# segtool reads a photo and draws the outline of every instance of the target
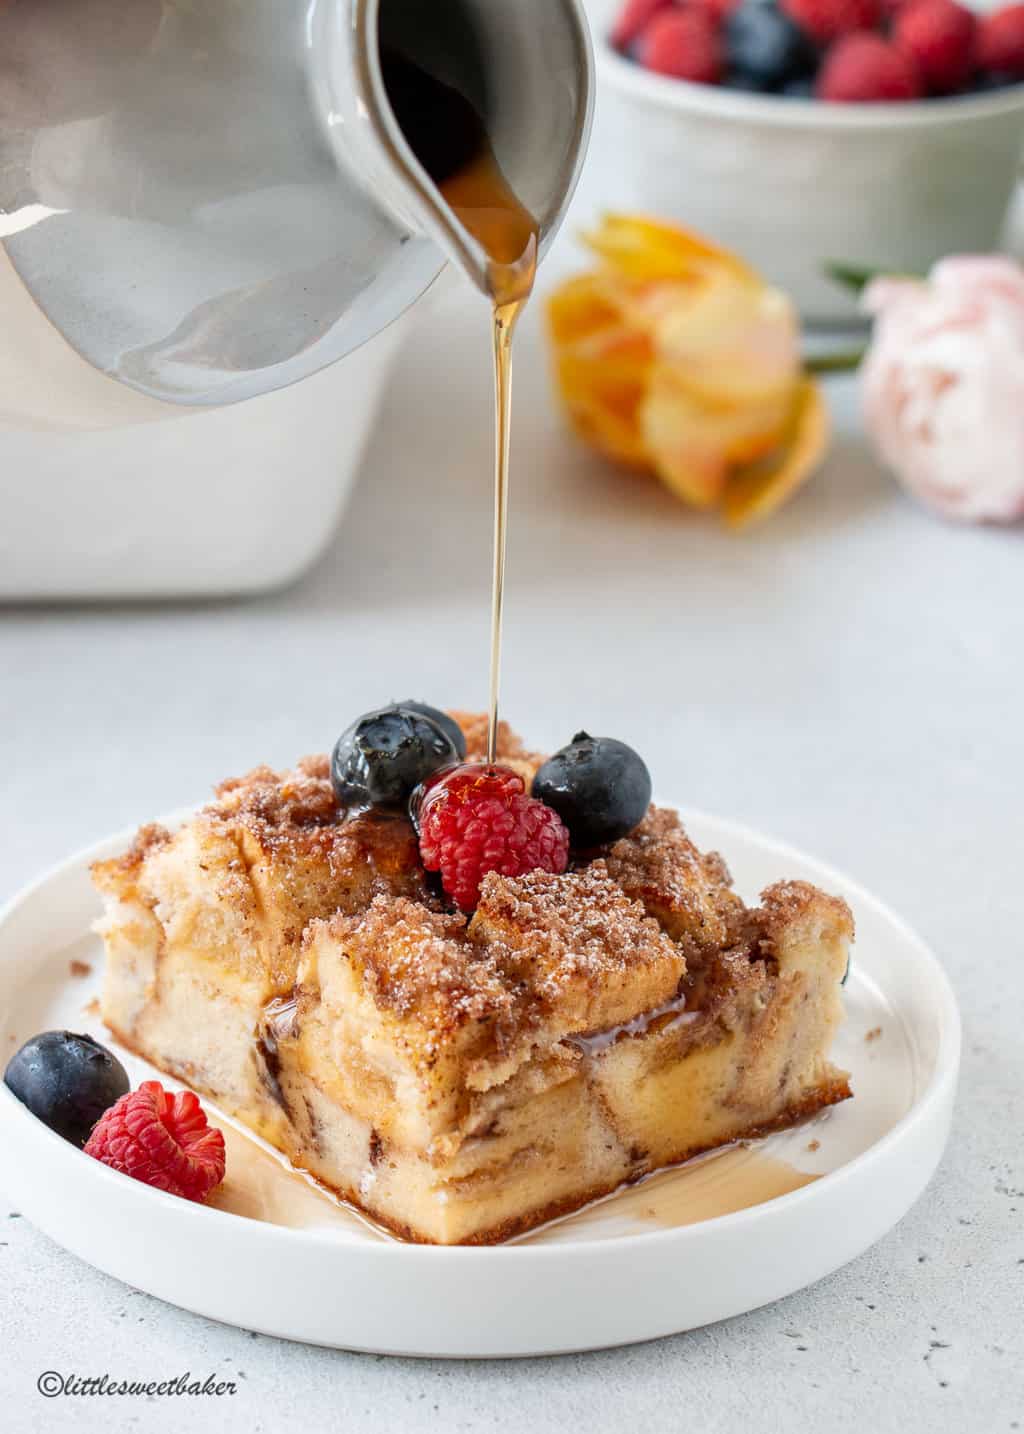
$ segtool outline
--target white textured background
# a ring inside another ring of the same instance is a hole
[[[1023,948],[1020,917],[1024,674],[1024,531],[954,530],[914,508],[872,462],[857,432],[851,382],[832,383],[839,435],[826,469],[806,494],[767,528],[737,539],[687,514],[656,488],[606,470],[567,439],[551,404],[536,310],[526,321],[517,361],[515,462],[505,676],[506,712],[538,746],[556,747],[581,725],[631,740],[648,758],[662,796],[741,819],[814,851],[874,888],[934,942],[956,983],[965,1019],[965,1066],[951,1149],[925,1198],[877,1248],[822,1284],[774,1307],[702,1332],[621,1351],[519,1364],[442,1364],[339,1354],[253,1336],[173,1310],[80,1264],[0,1203],[0,1427],[20,1433],[55,1430],[462,1430],[806,1430],[996,1434],[1024,1426],[1024,1154],[1021,1147]],[[0,900],[76,847],[198,796],[223,775],[328,746],[355,714],[392,696],[479,707],[485,703],[491,447],[488,334],[480,302],[453,283],[437,294],[402,358],[346,522],[320,565],[293,591],[248,603],[0,611]],[[235,1398],[186,1402],[43,1400],[34,1384],[43,1369],[141,1379],[213,1373],[239,1382]]]

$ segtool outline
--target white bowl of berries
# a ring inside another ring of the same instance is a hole
[[[1024,136],[1024,2],[979,15],[952,0],[589,0],[601,75],[602,123],[606,146],[596,195],[607,208],[645,211],[681,222],[741,253],[794,298],[810,322],[835,323],[855,317],[855,302],[825,272],[830,264],[922,274],[944,253],[989,251],[997,247],[1019,172]]]

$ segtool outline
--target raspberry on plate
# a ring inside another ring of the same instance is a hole
[[[914,61],[926,87],[936,94],[950,93],[963,88],[975,69],[977,22],[973,13],[955,0],[910,0],[896,15],[892,31],[894,40]]]
[[[225,1150],[223,1133],[210,1125],[197,1097],[191,1092],[167,1093],[158,1081],[148,1081],[120,1098],[100,1119],[85,1146],[85,1153],[118,1171],[160,1190],[202,1203],[217,1184],[225,1177]]]
[[[644,31],[639,42],[638,57],[642,65],[651,71],[696,83],[717,84],[722,74],[722,48],[715,23],[707,11],[695,9],[672,9],[656,15]]]
[[[882,17],[882,0],[780,0],[780,6],[817,44],[828,44],[842,35],[859,31],[871,31],[877,27]]]
[[[1024,80],[1024,2],[1006,6],[979,19],[976,56],[979,68],[988,74]]]
[[[844,102],[875,102],[912,100],[920,95],[920,79],[913,62],[905,52],[879,35],[858,32],[843,37],[830,49],[817,79],[816,96],[822,100]]]
[[[568,863],[569,833],[558,814],[542,802],[526,795],[523,778],[508,769],[471,763],[446,772],[425,784],[415,814],[419,829],[421,857],[426,870],[440,872],[443,889],[462,910],[475,910],[483,877],[491,871],[512,878],[537,869],[558,875],[565,871]]]

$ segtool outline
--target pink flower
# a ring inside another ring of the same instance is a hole
[[[862,371],[865,421],[885,459],[910,491],[944,516],[963,521],[1010,522],[1024,516],[1024,268],[1006,257],[964,256],[944,259],[934,267],[927,281],[887,278],[874,280],[864,293],[864,308],[876,317],[874,336]]]

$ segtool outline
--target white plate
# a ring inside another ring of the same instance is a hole
[[[4,1187],[23,1213],[56,1241],[98,1268],[183,1308],[263,1333],[349,1349],[433,1356],[514,1356],[590,1349],[644,1340],[737,1315],[803,1288],[860,1254],[894,1225],[926,1188],[947,1139],[959,1060],[959,1017],[949,982],[922,940],[875,898],[836,872],[757,833],[702,814],[683,813],[695,841],[726,854],[740,891],[748,900],[779,877],[808,879],[850,900],[859,933],[835,1061],[851,1071],[855,1097],[809,1125],[663,1175],[523,1242],[494,1248],[433,1248],[388,1241],[320,1195],[301,1192],[313,1215],[299,1229],[181,1201],[110,1171],[50,1132],[0,1084],[0,1141],[5,1152]],[[98,909],[88,863],[125,848],[124,834],[70,860],[14,900],[0,916],[0,1050],[5,1057],[33,1033],[58,1026],[104,1034],[97,1017],[83,1010],[97,990],[102,950],[87,930]],[[124,1056],[133,1082],[149,1073],[143,1062]],[[72,959],[93,966],[92,975],[71,974]],[[257,1155],[289,1187],[298,1180]]]

